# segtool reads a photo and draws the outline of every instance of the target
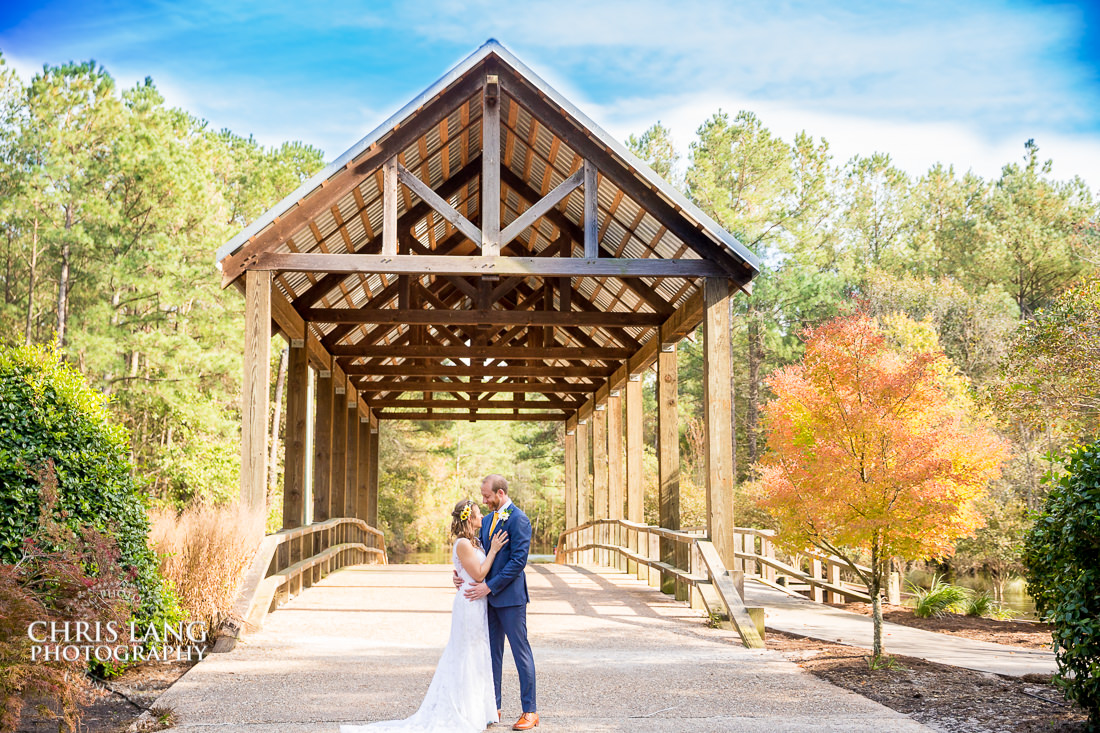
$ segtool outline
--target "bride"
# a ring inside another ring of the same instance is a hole
[[[482,518],[478,505],[467,498],[457,503],[452,513],[451,535],[456,538],[452,552],[453,565],[465,583],[457,592],[453,603],[450,636],[422,704],[414,715],[404,720],[383,721],[366,725],[340,725],[340,733],[373,733],[378,730],[392,733],[475,733],[500,720],[496,709],[487,620],[487,599],[468,600],[464,595],[465,584],[473,585],[484,579],[499,551],[508,541],[507,532],[498,532],[492,539],[489,554],[485,554],[478,539]]]

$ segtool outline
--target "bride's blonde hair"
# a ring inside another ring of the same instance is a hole
[[[474,502],[469,499],[463,499],[456,504],[452,513],[451,535],[456,539],[464,537],[470,540],[475,547],[481,547],[477,532],[472,523]]]

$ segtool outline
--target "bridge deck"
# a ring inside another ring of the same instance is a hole
[[[538,698],[543,731],[844,731],[848,733],[929,730],[910,719],[869,700],[818,680],[774,652],[740,648],[734,632],[706,628],[699,613],[624,574],[575,566],[531,565],[527,571],[532,597],[527,620],[538,673]],[[268,617],[263,631],[240,643],[232,653],[210,655],[172,686],[158,702],[173,707],[181,721],[176,730],[220,729],[256,733],[335,733],[341,724],[409,716],[420,705],[447,637],[453,592],[449,566],[355,566],[336,571]],[[515,667],[506,651],[503,710],[509,723],[520,713]]]

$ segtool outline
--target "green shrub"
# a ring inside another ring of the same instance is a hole
[[[1088,711],[1092,730],[1100,729],[1100,441],[1070,449],[1066,458],[1064,473],[1049,482],[1051,486],[1045,505],[1025,539],[1023,559],[1027,569],[1028,593],[1033,596],[1039,616],[1051,624],[1058,671],[1055,681],[1067,698],[1075,701]]]
[[[929,590],[909,583],[909,590],[914,596],[914,612],[916,616],[924,618],[944,616],[948,613],[957,613],[962,610],[970,594],[966,588],[945,583],[939,575],[934,575]]]
[[[132,475],[127,434],[123,428],[111,420],[106,398],[88,386],[79,371],[64,363],[54,349],[31,346],[13,348],[0,346],[0,562],[12,564],[20,558],[24,538],[34,533],[41,503],[39,473],[51,460],[56,470],[60,512],[72,529],[87,525],[112,537],[118,546],[120,565],[133,576],[130,583],[140,596],[140,605],[134,617],[138,623],[173,623],[179,619],[178,604],[157,570],[157,558],[146,542],[149,529],[146,498],[139,490]],[[110,674],[117,668],[97,668]]]

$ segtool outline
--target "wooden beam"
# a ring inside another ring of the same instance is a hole
[[[340,284],[345,279],[346,274],[328,274],[321,278],[304,293],[293,300],[296,308],[311,307]],[[438,193],[445,198],[452,195],[477,177],[480,169],[480,155],[478,155],[438,188]],[[399,233],[411,227],[431,210],[425,202],[421,201],[400,217],[397,228]],[[374,254],[382,251],[384,235],[378,235],[362,246],[356,249],[356,254]]]
[[[643,465],[644,451],[643,440],[644,408],[641,375],[629,375],[624,387],[625,416],[625,468],[626,520],[644,525],[644,502]],[[628,560],[627,572],[634,574],[640,579],[644,578],[648,579],[648,569]],[[641,540],[636,532],[629,535],[629,548],[636,553],[641,549],[640,544]]]
[[[306,453],[309,448],[306,442],[307,433],[309,372],[307,349],[303,346],[297,347],[292,344],[289,353],[286,381],[286,426],[284,444],[283,529],[292,529],[303,525],[305,521],[306,465]]]
[[[631,291],[645,302],[658,313],[670,314],[674,308],[650,286],[637,278],[630,278],[623,281]],[[547,217],[566,236],[572,241],[583,244],[584,240],[584,231],[563,213],[555,209],[548,212]],[[520,177],[505,168],[502,172],[502,181],[527,201],[538,199],[538,192],[533,189]],[[611,259],[615,258],[615,253],[601,246],[599,246],[599,257]]]
[[[609,478],[608,471],[607,415],[606,404],[597,404],[592,419],[592,430],[593,496],[593,519],[608,519],[608,482]]]
[[[419,391],[472,393],[493,392],[528,393],[562,393],[593,394],[599,385],[589,384],[536,382],[526,383],[487,381],[483,382],[463,381],[404,381],[391,379],[379,380],[363,379],[356,384],[363,393],[392,392],[415,392]]]
[[[543,366],[530,366],[522,364],[489,366],[439,365],[414,365],[409,362],[396,365],[373,365],[369,366],[351,365],[343,367],[347,376],[400,376],[405,377],[418,376],[455,377],[467,376],[490,377],[541,377],[606,378],[614,371],[614,367],[600,366],[573,366],[565,367]]]
[[[331,511],[332,443],[334,392],[332,375],[330,371],[318,371],[316,382],[316,397],[313,464],[313,522],[321,522],[332,518]]]
[[[582,169],[577,171],[563,181],[545,196],[530,205],[528,209],[521,214],[501,232],[500,241],[501,246],[508,244],[521,233],[533,225],[584,182],[586,170]],[[596,254],[585,256],[594,259]]]
[[[520,311],[496,309],[484,310],[458,310],[391,308],[378,309],[314,308],[305,311],[304,316],[309,322],[351,324],[507,325],[546,326],[644,327],[658,327],[665,318],[655,313],[611,312],[596,311],[576,312],[542,311]]]
[[[412,399],[385,398],[371,400],[372,408],[391,408],[398,407],[421,408],[446,408],[467,409],[490,408],[530,409],[555,409],[565,411],[578,409],[582,401],[543,400],[528,400],[444,399],[440,398]]]
[[[598,231],[598,208],[597,169],[587,158],[583,164],[582,170],[584,182],[583,229],[584,258],[589,259],[595,259],[599,254]]]
[[[578,526],[587,522],[591,519],[590,505],[591,495],[590,452],[589,424],[587,420],[580,419],[576,428],[577,472],[577,520]]]
[[[375,411],[379,420],[392,420],[396,419],[422,421],[510,421],[533,422],[561,422],[564,416],[560,412],[515,414],[511,413],[457,412],[397,412]]]
[[[737,567],[734,542],[733,492],[734,486],[733,445],[730,326],[729,305],[730,293],[727,279],[707,278],[704,284],[703,348],[704,354],[704,412],[708,535],[723,563],[731,570]]]
[[[621,391],[612,389],[607,401],[607,451],[608,473],[608,517],[612,519],[624,519],[623,453],[624,450]]]
[[[480,89],[484,80],[475,74],[457,80],[453,85],[425,104],[391,133],[369,148],[275,220],[272,224],[261,231],[235,252],[222,260],[223,287],[227,287],[247,269],[252,257],[289,239],[312,219],[329,209],[380,167],[384,161],[395,156],[435,126]]]
[[[397,165],[397,176],[400,181],[470,240],[475,243],[482,243],[482,233],[477,227],[416,176],[402,166]]]
[[[245,280],[245,322],[242,397],[241,467],[240,476],[240,503],[247,511],[249,518],[248,532],[258,539],[263,536],[266,517],[267,453],[269,398],[271,323],[271,273],[249,271]]]
[[[379,440],[380,429],[375,422],[371,428],[369,437],[370,443],[370,459],[368,481],[368,500],[366,522],[373,527],[378,528],[378,481],[380,461]]]
[[[676,207],[653,188],[639,180],[622,162],[591,137],[591,133],[575,125],[562,114],[560,110],[526,84],[523,79],[502,68],[500,75],[500,83],[503,91],[520,104],[574,151],[596,166],[602,175],[635,201],[673,234],[701,255],[706,256],[723,266],[725,275],[745,284],[755,276],[756,271],[725,246],[713,239],[694,223],[688,220]]]
[[[543,257],[400,255],[297,253],[266,252],[258,254],[249,269],[285,272],[363,273],[470,276],[581,277],[614,277],[618,278],[663,277],[691,278],[725,276],[724,269],[708,260],[701,259],[621,258],[603,257],[590,259]]]
[[[343,517],[357,517],[358,483],[357,475],[359,464],[359,436],[360,424],[358,402],[353,392],[349,391],[348,395],[346,420],[345,467],[345,498],[343,510]]]
[[[397,210],[398,200],[398,181],[397,162],[395,156],[384,161],[383,168],[383,239],[381,251],[383,255],[397,255],[398,224]]]
[[[369,417],[361,417],[359,421],[357,456],[358,462],[356,476],[356,511],[355,516],[370,523],[368,517],[370,481],[369,477],[372,461],[371,452],[371,426]]]
[[[347,489],[346,477],[347,433],[346,385],[343,380],[335,379],[332,413],[333,417],[332,430],[331,461],[330,506],[331,518],[344,516],[345,500]]]
[[[577,507],[576,484],[577,475],[576,436],[575,424],[571,429],[567,424],[566,434],[564,438],[565,502],[565,526],[567,530],[577,526]]]
[[[640,375],[633,375],[628,378],[625,387],[626,419],[626,487],[627,519],[632,522],[644,523],[644,505],[643,460],[644,455],[643,436],[644,417],[642,383]]]
[[[482,166],[481,189],[482,202],[481,211],[481,240],[482,256],[495,256],[499,254],[500,246],[500,170],[500,100],[498,78],[494,73],[486,76],[482,96]]]
[[[603,360],[616,360],[628,358],[632,353],[631,349],[617,348],[567,347],[555,346],[542,348],[501,346],[412,346],[402,345],[396,346],[374,345],[370,346],[340,345],[331,347],[334,356],[401,358],[480,358],[518,360],[568,359]]]
[[[662,350],[658,357],[657,392],[658,416],[659,522],[663,529],[680,530],[679,470],[678,390],[677,354],[674,347],[667,351]],[[675,542],[661,537],[660,552],[662,562],[675,566]],[[672,594],[675,590],[675,577],[668,573],[662,573],[662,591]]]

